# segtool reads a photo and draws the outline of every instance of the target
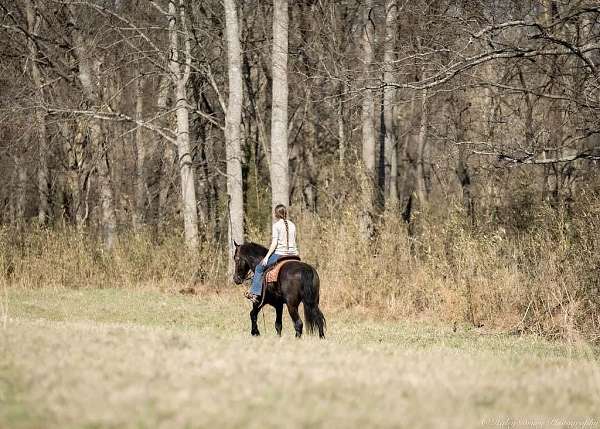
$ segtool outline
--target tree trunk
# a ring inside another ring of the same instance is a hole
[[[362,120],[362,159],[361,202],[362,207],[361,220],[361,230],[362,234],[365,239],[370,239],[373,234],[373,195],[375,184],[375,141],[374,118],[375,112],[373,91],[369,89],[364,89],[363,94],[361,118]],[[363,81],[367,87],[371,81],[371,77],[373,58],[373,36],[374,34],[372,22],[370,16],[372,8],[372,0],[366,0],[364,7],[363,14],[362,51],[363,75]]]
[[[336,66],[336,73],[338,81],[338,94],[336,118],[337,122],[338,158],[341,173],[345,171],[346,155],[348,148],[348,142],[346,136],[346,109],[345,105],[346,91],[349,87],[347,72],[344,68]],[[347,46],[351,46],[354,44],[347,44],[347,40],[346,29],[344,23],[348,18],[348,6],[340,5],[332,2],[330,6],[332,11],[332,34],[335,39],[333,45],[334,49],[344,55]]]
[[[144,216],[146,197],[145,154],[146,156],[143,128],[138,125],[136,130],[135,139],[135,147],[136,161],[135,166],[136,170],[135,179],[135,204],[133,218],[133,223],[134,229],[138,229],[144,224]],[[139,75],[136,87],[136,101],[135,118],[138,122],[143,120],[143,97],[144,79]]]
[[[63,151],[67,155],[65,160],[66,168],[62,178],[63,194],[62,205],[63,213],[76,227],[79,230],[83,229],[87,216],[87,188],[89,185],[89,179],[90,173],[88,148],[86,145],[86,137],[87,127],[83,118],[77,118],[70,124],[63,121],[56,122],[62,136],[64,142]]]
[[[397,206],[399,202],[398,177],[398,152],[399,148],[397,142],[395,133],[394,132],[390,153],[390,170],[389,189],[389,193],[388,200],[391,207]],[[397,122],[392,118],[392,127]],[[391,109],[391,115],[394,116],[394,108]]]
[[[383,210],[385,205],[386,188],[387,184],[385,179],[389,177],[389,171],[386,172],[386,169],[389,170],[389,166],[386,161],[386,150],[385,146],[386,140],[386,132],[384,120],[384,98],[383,96],[384,90],[382,89],[379,99],[379,136],[378,143],[379,147],[378,156],[377,181],[377,188],[375,197],[376,201],[376,205],[378,209]]]
[[[90,128],[90,139],[96,155],[95,164],[98,174],[99,193],[101,202],[101,219],[104,247],[110,251],[114,243],[116,227],[116,215],[114,207],[114,193],[111,182],[108,153],[108,149],[105,144],[101,118],[92,118]],[[89,52],[83,37],[78,29],[77,23],[73,23],[72,32],[75,48],[75,53],[79,62],[79,70],[78,77],[87,101],[95,108],[99,108],[101,104],[97,89],[98,78],[94,75]],[[76,15],[74,6],[69,6],[73,21]]]
[[[225,134],[227,165],[227,188],[229,200],[228,207],[229,214],[228,231],[229,271],[233,273],[234,265],[233,258],[235,249],[234,242],[240,244],[244,242],[244,216],[243,191],[240,138],[241,116],[243,97],[241,59],[241,52],[236,5],[234,0],[225,0],[225,12],[228,60],[229,97],[227,106]]]
[[[399,151],[400,155],[398,162],[401,167],[400,169],[402,172],[399,182],[400,182],[399,191],[399,199],[402,206],[405,206],[414,192],[414,174],[413,161],[411,155],[411,149],[414,138],[413,133],[415,118],[417,93],[413,91],[411,99],[410,106],[403,118],[403,125],[407,132],[406,131],[402,146]]]
[[[175,158],[172,143],[162,138],[158,148],[160,152],[160,166],[158,184],[158,198],[157,231],[161,231],[160,225],[164,225],[167,218],[169,205],[168,200],[173,181]],[[170,84],[168,77],[162,77],[159,82],[158,87],[157,107],[162,117],[159,122],[161,126],[166,127],[168,122],[167,117],[167,101]]]
[[[17,171],[17,183],[14,206],[14,222],[18,225],[22,225],[25,223],[25,219],[27,196],[27,185],[28,177],[26,164],[23,156],[19,154],[14,156],[15,167]]]
[[[466,150],[461,145],[459,148],[459,158],[456,171],[457,176],[460,182],[463,194],[463,205],[472,226],[476,224],[474,203],[471,188],[471,178],[467,158]]]
[[[288,43],[288,0],[274,0],[273,25],[272,76],[272,110],[271,133],[271,172],[272,204],[273,208],[278,204],[289,205],[289,169],[288,146],[288,86],[287,77]]]
[[[317,212],[317,169],[314,157],[314,152],[317,146],[319,137],[318,129],[317,125],[318,119],[312,99],[312,92],[307,92],[306,107],[306,139],[301,146],[302,158],[302,166],[300,167],[303,172],[304,180],[303,192],[307,207],[313,212]]]
[[[194,172],[192,165],[192,161],[189,138],[189,113],[187,103],[187,96],[184,83],[178,82],[176,85],[176,95],[177,101],[176,106],[177,128],[177,141],[178,159],[181,184],[181,191],[183,206],[184,234],[187,245],[191,249],[198,249],[198,227],[197,223],[198,219],[197,215]]]
[[[398,202],[397,181],[397,151],[394,124],[394,105],[396,90],[390,86],[384,86],[383,93],[383,123],[385,132],[384,137],[385,167],[385,201],[390,203],[393,207]],[[386,17],[384,51],[384,83],[389,83],[393,81],[393,63],[395,59],[395,44],[396,24],[398,9],[397,10],[396,0],[386,0]]]
[[[458,159],[455,171],[462,189],[463,197],[463,206],[472,226],[475,226],[475,219],[474,202],[472,193],[471,176],[468,160],[468,149],[463,142],[470,140],[470,134],[473,127],[470,118],[470,110],[471,103],[467,103],[460,95],[453,95],[447,101],[448,114],[452,121],[454,128],[454,142],[457,146],[458,150]]]
[[[416,192],[419,202],[420,209],[427,200],[427,190],[425,172],[425,163],[427,140],[428,117],[427,100],[427,90],[424,90],[422,94],[421,114],[417,150],[416,173]]]
[[[318,195],[317,190],[318,183],[317,176],[318,169],[315,162],[315,154],[320,136],[318,125],[320,121],[318,106],[313,101],[314,94],[320,94],[324,93],[323,80],[313,73],[317,66],[305,50],[300,55],[302,66],[302,73],[309,78],[311,84],[304,89],[305,97],[303,118],[300,123],[298,132],[304,131],[302,143],[298,145],[300,158],[297,163],[304,202],[309,211],[316,212]],[[315,4],[308,4],[300,8],[300,15],[301,37],[304,42],[309,45],[314,42],[313,37],[317,33],[313,18],[318,12]]]
[[[40,17],[34,7],[31,0],[25,1],[28,31],[31,35],[28,39],[32,78],[36,89],[36,102],[38,105],[35,114],[38,132],[38,163],[37,183],[39,203],[38,208],[38,221],[40,225],[46,224],[48,220],[49,210],[49,197],[48,193],[49,175],[47,162],[48,144],[47,139],[46,120],[43,108],[45,102],[44,98],[41,74],[38,65],[38,51],[37,46],[32,37],[37,34],[40,24]]]
[[[344,168],[343,167],[345,163],[346,145],[345,127],[344,120],[344,101],[343,99],[345,86],[344,82],[339,82],[339,98],[337,108],[337,126],[338,148],[338,158],[340,167]]]
[[[169,4],[169,31],[171,52],[169,65],[175,89],[177,129],[176,139],[177,143],[178,159],[181,183],[181,190],[183,210],[184,232],[186,244],[190,250],[198,250],[198,218],[197,214],[194,172],[192,165],[189,128],[189,115],[186,86],[191,70],[191,60],[190,43],[186,30],[183,0],[179,1],[179,20],[177,19],[175,2],[171,0]],[[184,48],[183,69],[182,73],[179,61],[179,31],[183,31],[185,35]],[[179,22],[179,28],[175,27]]]
[[[91,139],[95,144],[98,155],[96,166],[98,174],[98,179],[101,207],[101,221],[104,247],[109,250],[113,248],[116,230],[116,217],[114,207],[114,192],[112,187],[108,154],[108,149],[106,143],[101,120],[93,119],[91,125]]]

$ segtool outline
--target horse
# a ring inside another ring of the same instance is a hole
[[[257,322],[258,314],[264,305],[268,304],[274,307],[276,312],[275,328],[277,333],[281,337],[283,305],[287,305],[288,311],[293,321],[297,339],[302,336],[303,324],[298,312],[298,308],[301,302],[303,303],[305,320],[308,333],[313,335],[317,329],[320,338],[324,338],[324,333],[326,329],[326,320],[319,307],[319,292],[320,286],[319,277],[315,268],[308,264],[297,260],[290,260],[280,269],[277,281],[273,283],[269,283],[263,287],[263,293],[260,302],[254,303],[250,313],[251,325],[251,336],[260,336]],[[234,242],[235,246],[234,260],[235,264],[235,271],[232,279],[237,285],[241,284],[247,279],[249,272],[254,270],[267,254],[268,250],[259,244],[253,243],[238,244]]]

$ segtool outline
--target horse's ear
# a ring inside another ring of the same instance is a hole
[[[234,244],[236,248],[240,246],[234,239]]]

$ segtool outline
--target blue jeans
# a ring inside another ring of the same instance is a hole
[[[263,263],[259,263],[255,270],[250,291],[254,295],[262,295],[262,281],[265,270],[270,266],[276,263],[283,255],[273,254],[269,258],[266,266],[261,265]]]

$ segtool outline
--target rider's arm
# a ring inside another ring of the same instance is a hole
[[[265,259],[268,259],[273,253],[277,247],[277,240],[273,240],[270,247]]]
[[[269,249],[267,254],[263,260],[262,262],[264,266],[267,262],[269,258],[273,253],[277,247],[278,241],[277,231],[274,225],[273,228],[272,241]]]

